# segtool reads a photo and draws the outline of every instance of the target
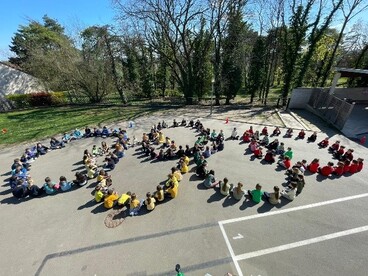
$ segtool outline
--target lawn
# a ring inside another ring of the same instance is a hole
[[[87,125],[91,127],[96,126],[101,126],[106,123],[129,120],[157,111],[160,108],[149,106],[115,106],[111,107],[101,106],[88,106],[84,107],[58,107],[42,108],[4,113],[0,114],[0,126],[2,130],[6,129],[6,133],[2,132],[0,142],[2,146],[34,141],[62,133],[77,128],[83,128]]]

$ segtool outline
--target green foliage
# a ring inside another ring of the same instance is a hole
[[[252,102],[257,92],[258,92],[262,89],[262,85],[264,85],[266,76],[266,56],[265,37],[259,37],[256,42],[253,48],[252,52],[249,72],[248,79],[248,90],[251,96],[251,102]]]
[[[223,92],[226,96],[226,103],[228,104],[230,100],[236,96],[240,89],[242,85],[242,58],[244,55],[244,37],[246,36],[247,28],[247,24],[243,20],[242,6],[233,5],[230,9],[228,14],[229,22],[228,22],[226,35],[223,42],[223,47],[221,75],[222,87]]]
[[[62,92],[36,92],[38,93],[22,94],[14,94],[6,96],[7,99],[11,101],[14,106],[19,109],[20,108],[36,107],[43,106],[52,106],[63,105],[67,103],[66,93]]]
[[[29,94],[10,94],[12,95],[7,95],[6,98],[7,99],[12,103],[15,108],[25,108],[30,106],[29,101]]]

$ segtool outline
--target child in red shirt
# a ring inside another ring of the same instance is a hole
[[[351,164],[350,163],[349,171],[352,175],[353,174],[357,172],[358,170],[358,164],[357,160],[353,160]]]
[[[340,141],[337,140],[337,141],[330,146],[329,149],[330,152],[334,152],[333,153],[338,151],[340,146]]]
[[[334,170],[333,165],[335,165],[331,162],[328,162],[327,166],[325,166],[319,169],[318,171],[324,176],[326,176],[326,177],[331,175]]]
[[[318,146],[322,148],[326,148],[329,144],[329,138],[327,137],[319,143],[318,142]]]
[[[319,165],[319,159],[314,159],[307,167],[310,172],[312,173],[316,173],[318,171]]]
[[[262,133],[261,131],[262,135],[268,135],[268,130],[266,126],[262,129]]]
[[[261,159],[263,155],[262,151],[262,147],[259,147],[255,149],[253,153],[255,157],[260,159],[260,157]]]
[[[350,162],[351,161],[347,160],[344,162],[344,173],[345,173],[349,172],[350,168]]]
[[[304,139],[305,137],[305,133],[303,129],[299,132],[298,137],[300,139]]]
[[[264,158],[264,159],[266,162],[271,164],[275,162],[275,152],[273,150],[269,150],[266,154]]]
[[[278,164],[283,167],[287,169],[289,169],[291,166],[291,162],[289,157],[287,155],[286,157],[285,155],[284,160],[280,160]]]
[[[243,137],[243,142],[248,143],[251,141],[251,138],[248,132],[246,132],[248,131],[244,132]]]
[[[344,172],[344,163],[340,161],[341,162],[338,162],[336,167],[334,169],[333,174],[338,175],[336,176],[341,176]]]

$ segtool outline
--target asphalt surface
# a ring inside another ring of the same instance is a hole
[[[306,176],[306,186],[301,195],[292,202],[283,201],[279,206],[274,207],[263,201],[256,205],[243,200],[224,199],[217,190],[206,190],[191,170],[180,183],[178,197],[158,206],[150,213],[144,212],[136,217],[126,217],[124,222],[116,228],[106,228],[104,220],[111,210],[107,211],[92,202],[94,184],[91,180],[86,186],[64,193],[28,200],[14,200],[5,181],[0,191],[0,212],[2,220],[0,242],[2,247],[0,263],[3,275],[175,275],[174,266],[179,262],[185,275],[224,275],[227,271],[239,276],[233,257],[266,249],[310,239],[368,225],[365,214],[367,198],[363,197],[295,211],[224,224],[225,237],[219,226],[219,221],[268,213],[367,193],[367,171],[365,167],[361,173],[336,179],[325,179],[315,175]],[[366,231],[237,261],[242,275],[366,275],[364,258],[368,239]],[[276,165],[264,165],[258,160],[251,161],[250,155],[243,155],[247,146],[237,141],[226,141],[224,150],[208,158],[209,169],[215,169],[217,179],[228,177],[231,183],[243,182],[246,189],[253,189],[257,182],[262,184],[265,191],[271,191],[274,185],[282,186],[285,181],[284,171],[278,170]],[[111,174],[114,187],[119,194],[130,190],[142,198],[164,180],[177,161],[152,162],[140,154],[139,148],[130,148]],[[72,142],[64,149],[51,152],[33,162],[30,173],[38,185],[42,185],[44,177],[49,176],[56,182],[62,174],[71,180],[76,171],[82,169],[80,163],[84,149],[100,143],[103,139],[91,138]],[[305,141],[279,137],[287,145],[294,149],[294,162],[305,158],[308,162],[317,156],[323,165],[332,160],[326,149],[318,149],[317,144],[310,144]],[[193,145],[196,139],[194,129],[180,127],[167,129],[163,132],[179,145]],[[128,130],[129,137],[135,135],[139,140],[144,130],[148,131],[151,125],[163,119],[171,123],[173,118],[182,119],[169,114],[136,120],[134,128]],[[227,138],[236,126],[241,134],[250,124],[230,121],[228,125],[221,119],[202,118],[205,127],[218,130],[223,129]],[[0,164],[3,182],[7,177],[12,160],[22,153],[25,146],[21,148],[3,149]],[[367,149],[330,130],[329,135],[332,141],[339,139],[345,146],[355,148],[354,157],[367,157]],[[196,118],[196,114],[188,114],[187,119]],[[230,252],[226,239],[234,252],[234,256]],[[324,139],[325,134],[319,134],[318,140]],[[262,126],[253,125],[255,129],[261,130]],[[108,138],[107,142],[111,145],[112,139]],[[121,126],[128,126],[125,121]]]

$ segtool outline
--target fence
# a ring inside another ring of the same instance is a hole
[[[324,119],[329,122],[336,126],[338,129],[342,129],[350,115],[353,108],[354,108],[354,104],[348,102],[328,93],[328,92],[320,90],[318,91],[314,91],[311,96],[309,100],[308,104],[314,111],[316,113]]]
[[[4,97],[0,102],[0,110],[1,112],[13,110],[32,108],[36,106],[57,106],[80,105],[106,105],[115,106],[122,105],[122,101],[120,95],[115,92],[105,96],[100,102],[92,102],[90,97],[86,95],[76,92],[70,91],[62,93],[63,92],[51,93],[58,96],[45,100],[41,97],[37,97],[36,101],[30,101],[28,96],[34,95],[35,94],[20,95],[10,100]],[[131,94],[127,94],[128,105],[133,105],[186,105],[187,102],[185,97],[181,96],[155,97],[150,98],[144,97],[137,97],[137,95]],[[257,98],[253,98],[253,103],[250,104],[250,97],[239,96],[234,99],[231,99],[231,104],[246,105],[250,107],[254,106],[281,107],[286,107],[290,100],[289,98],[270,97],[265,102]],[[216,101],[214,97],[213,98],[206,96],[201,98],[195,97],[191,97],[192,104],[197,105],[205,105],[203,106],[215,105]],[[219,99],[220,105],[224,105],[226,102],[226,97],[222,96]],[[56,102],[52,99],[56,98]]]

